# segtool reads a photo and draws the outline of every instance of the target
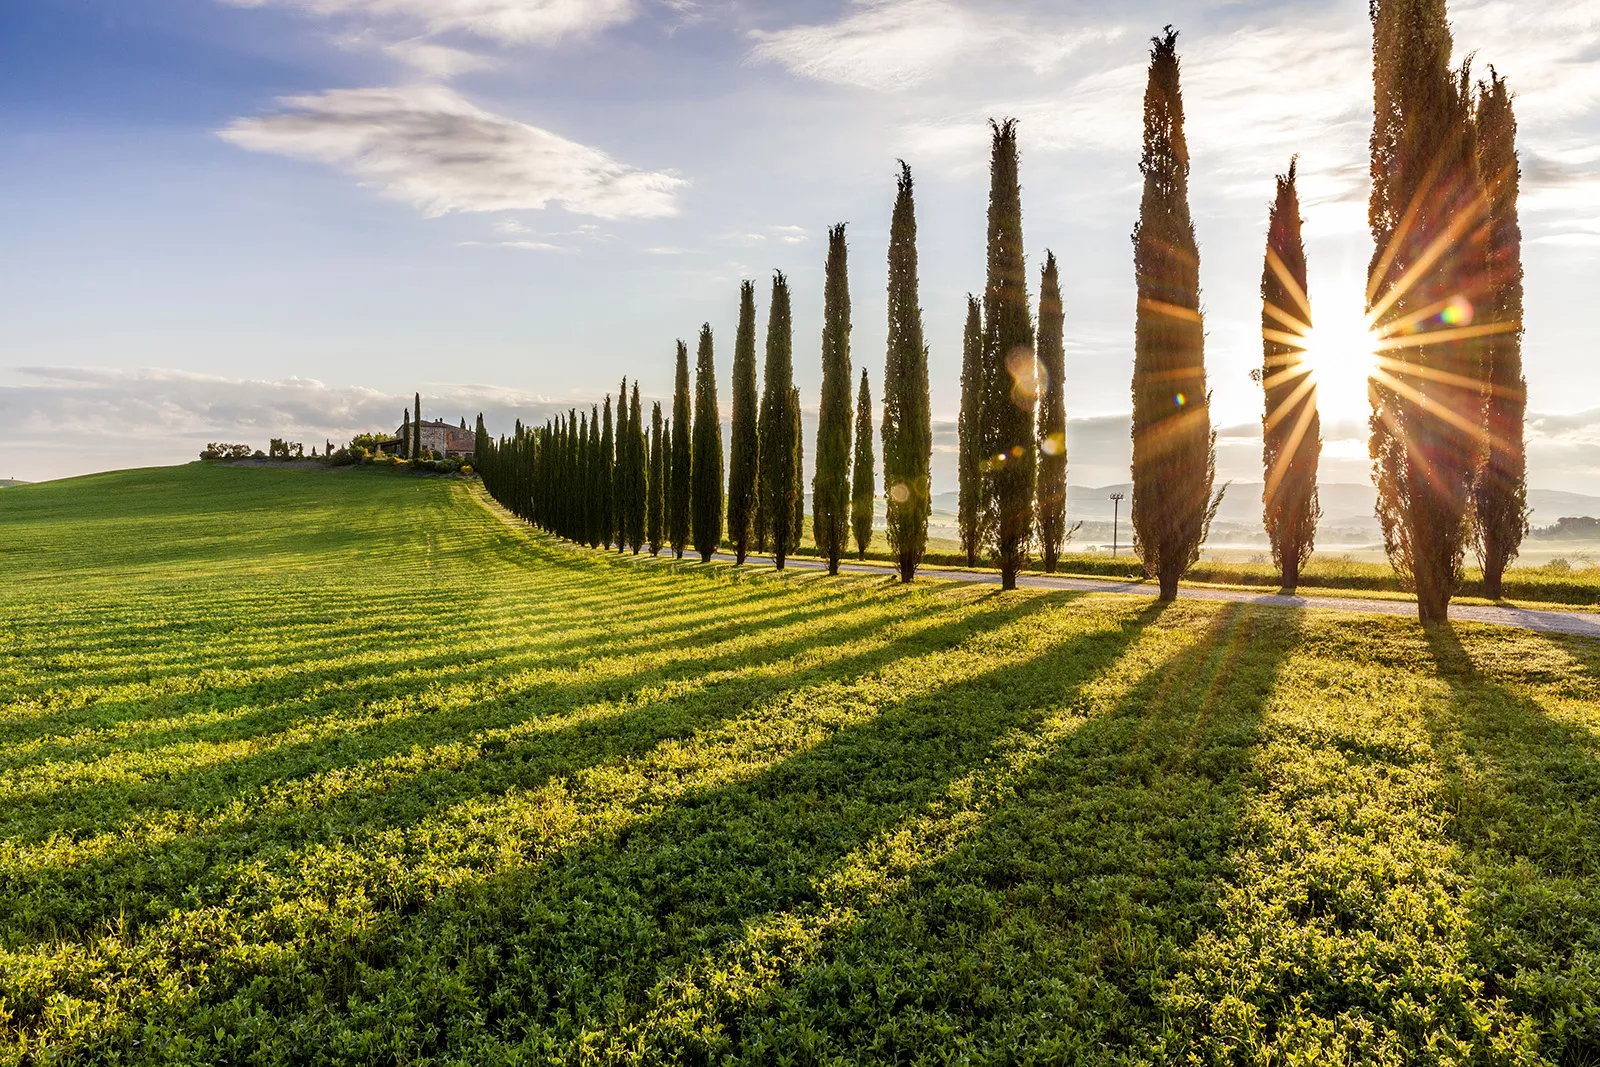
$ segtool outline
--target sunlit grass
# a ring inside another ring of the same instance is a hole
[[[0,1062],[796,1062],[946,1059],[1053,1062],[1581,1062],[1600,1047],[1600,652],[1583,640],[1473,627],[1427,635],[1407,620],[942,585],[906,589],[889,579],[766,574],[568,550],[486,511],[464,483],[371,472],[257,471],[190,467],[7,490],[0,523],[0,999]]]

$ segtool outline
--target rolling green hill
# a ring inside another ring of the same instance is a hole
[[[1580,639],[1468,626],[1428,634],[1404,619],[1117,597],[751,573],[573,550],[520,529],[483,505],[470,483],[369,470],[252,470],[191,465],[7,489],[0,527],[0,1063],[1036,1062],[1041,1063],[1594,1063],[1600,1055],[1600,647]]]

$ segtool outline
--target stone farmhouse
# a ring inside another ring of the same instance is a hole
[[[423,449],[439,453],[447,458],[472,458],[475,449],[476,439],[475,431],[440,420],[425,420],[421,422],[421,444]],[[406,427],[397,427],[393,439],[379,443],[382,452],[399,454],[403,452],[401,434]]]

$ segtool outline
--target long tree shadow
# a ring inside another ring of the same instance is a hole
[[[411,825],[476,797],[529,789],[608,761],[627,760],[666,742],[686,738],[792,693],[854,677],[920,651],[952,647],[974,635],[1064,601],[1054,597],[1001,602],[985,598],[952,621],[926,615],[887,630],[881,617],[763,647],[754,656],[749,649],[730,649],[688,665],[668,664],[633,680],[604,679],[595,687],[552,684],[539,707],[530,709],[521,698],[391,726],[376,722],[365,746],[305,744],[290,753],[248,762],[265,781],[284,783],[297,774],[308,776],[300,789],[279,788],[242,807],[235,766],[217,767],[192,775],[181,796],[196,805],[192,814],[180,810],[175,832],[119,836],[105,851],[67,865],[47,864],[15,873],[0,885],[0,914],[9,915],[2,937],[9,944],[82,931],[117,917],[134,928],[194,899],[193,885],[205,885],[225,896],[228,884],[214,873],[239,863],[294,862],[294,853],[326,841],[355,842],[393,826]],[[492,736],[494,727],[551,717],[598,700],[614,700],[631,689],[703,676],[704,684],[635,706],[552,729]],[[423,733],[429,739],[465,741],[446,757],[403,768],[386,766],[383,756],[415,748]],[[861,652],[834,654],[814,648],[819,642],[844,648],[867,638],[874,642]],[[87,803],[67,810],[75,830],[95,819]],[[379,773],[350,782],[349,773],[365,765]],[[112,828],[127,805],[107,806]],[[232,800],[213,800],[218,790],[229,793]]]
[[[399,900],[369,926],[346,937],[301,938],[284,966],[212,969],[204,980],[213,1003],[243,982],[281,1008],[278,1038],[302,1049],[312,1027],[342,1028],[356,1011],[368,1022],[388,1012],[384,998],[404,996],[421,1034],[447,1035],[475,1017],[496,1030],[590,1026],[649,989],[661,970],[735,938],[745,917],[809,898],[826,866],[991,754],[994,740],[1109,664],[1158,613],[1135,611],[1064,644],[1045,631],[1028,637],[1028,618],[1073,600],[1072,595],[1002,599],[997,607],[913,634],[824,677],[802,677],[765,695],[771,713],[821,718],[792,738],[822,733],[791,752],[792,740],[763,756],[759,775],[674,794],[676,801],[632,812],[633,800],[561,851],[430,899]],[[920,664],[958,647],[966,650],[959,682],[917,676],[914,695],[903,697],[876,672],[902,659]],[[436,995],[446,972],[454,993]],[[608,778],[591,779],[605,801]],[[463,1014],[464,995],[475,1007]]]
[[[732,960],[699,968],[698,1010],[660,1014],[627,1037],[637,1052],[620,1058],[646,1063],[676,1047],[692,1047],[694,1061],[762,1062],[799,1047],[818,1063],[871,1047],[873,1060],[909,1063],[930,1046],[951,1060],[988,1057],[1007,1062],[1072,1063],[1134,1062],[1147,1055],[1182,1062],[1184,1049],[1163,1044],[1168,1019],[1156,1000],[1181,967],[1183,950],[1217,919],[1244,806],[1258,783],[1252,759],[1275,678],[1299,641],[1301,612],[1238,606],[1222,609],[1200,642],[1134,684],[1113,707],[1072,730],[1001,792],[999,804],[931,864],[909,863],[888,899],[855,901],[847,928],[814,944],[795,936],[787,959],[751,997],[718,995]],[[782,958],[781,946],[764,945],[767,955]]]
[[[1522,638],[1548,649],[1547,657],[1520,647],[1512,650],[1519,688],[1535,685],[1577,700],[1590,711],[1587,724],[1556,717],[1535,698],[1504,683],[1480,663],[1506,635],[1480,633],[1471,652],[1450,626],[1430,628],[1427,641],[1450,695],[1448,708],[1433,713],[1428,724],[1451,814],[1448,833],[1460,850],[1462,872],[1470,886],[1472,925],[1467,948],[1483,1000],[1502,1003],[1537,1026],[1539,1052],[1547,1061],[1571,1066],[1600,1064],[1600,716],[1592,666],[1594,648],[1574,639]],[[1575,686],[1570,675],[1583,658],[1590,678]]]

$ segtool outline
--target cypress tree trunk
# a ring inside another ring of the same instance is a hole
[[[791,492],[793,509],[788,534],[788,554],[795,554],[802,543],[804,524],[804,480],[803,475],[804,461],[802,421],[800,403],[800,393],[798,387],[792,387],[789,408],[791,418],[789,435],[793,456]]]
[[[707,322],[701,329],[697,353],[693,439],[693,541],[704,562],[708,562],[719,546],[722,538],[724,513],[723,481],[723,448],[715,377],[712,330]]]
[[[1033,417],[1037,386],[1033,327],[1026,288],[1015,119],[992,123],[993,133],[982,366],[983,388],[980,416],[985,456],[983,490],[984,515],[1001,572],[1002,589],[1015,589],[1017,573],[1026,562],[1033,525],[1033,498],[1036,461]]]
[[[593,535],[600,545],[610,548],[615,530],[615,443],[611,397],[607,395],[604,401],[602,428],[598,443],[598,461],[596,465],[596,480],[599,511],[597,527]]]
[[[1211,499],[1215,455],[1204,364],[1204,331],[1200,307],[1198,254],[1187,196],[1188,163],[1175,32],[1169,27],[1164,36],[1154,38],[1145,103],[1144,147],[1140,165],[1144,187],[1140,218],[1133,236],[1138,293],[1133,404],[1133,497],[1130,509],[1136,549],[1141,553],[1146,574],[1159,577],[1161,600],[1175,599],[1180,578],[1196,559],[1221,495]]]
[[[759,444],[757,417],[754,286],[751,281],[741,282],[739,316],[733,361],[727,510],[728,532],[738,564],[743,564],[754,540]]]
[[[663,543],[663,522],[665,507],[666,462],[665,454],[670,445],[665,436],[660,403],[653,404],[647,493],[646,520],[646,540],[652,556],[657,556]]]
[[[815,473],[813,481],[813,534],[819,554],[827,560],[829,573],[835,575],[849,535],[851,415],[850,308],[847,272],[847,248],[843,223],[829,229],[824,294],[824,321],[822,335],[822,370]]]
[[[1370,449],[1386,550],[1397,572],[1414,586],[1422,623],[1443,623],[1461,578],[1469,494],[1483,454],[1483,339],[1498,324],[1469,321],[1487,276],[1483,198],[1477,173],[1466,72],[1450,70],[1451,41],[1442,0],[1378,0],[1373,4],[1375,125],[1371,143],[1373,187],[1369,215],[1375,245],[1367,289],[1369,316],[1377,326],[1381,356],[1368,391],[1373,407]]]
[[[1052,573],[1056,571],[1066,532],[1066,493],[1067,459],[1064,404],[1064,317],[1057,262],[1052,252],[1047,251],[1041,279],[1038,354],[1042,382],[1038,432],[1040,453],[1037,487],[1038,524],[1045,572]]]
[[[909,167],[902,160],[891,224],[888,257],[888,327],[884,385],[884,419],[882,429],[886,498],[887,536],[891,549],[896,555],[902,582],[912,581],[926,549],[927,526],[931,508],[931,416],[926,349],[918,293],[918,271],[913,183]]]
[[[1487,205],[1488,227],[1488,299],[1478,302],[1485,321],[1501,329],[1487,339],[1485,349],[1487,388],[1485,403],[1486,454],[1475,485],[1477,551],[1487,597],[1500,599],[1504,572],[1519,553],[1521,542],[1527,531],[1525,432],[1526,384],[1522,368],[1523,271],[1518,201],[1520,174],[1515,142],[1516,124],[1512,101],[1504,80],[1491,70],[1490,82],[1479,84],[1475,120],[1477,162]]]
[[[958,523],[961,541],[969,567],[976,567],[979,549],[984,539],[982,520],[982,464],[984,456],[982,437],[981,410],[983,385],[982,368],[983,335],[979,300],[968,293],[966,322],[964,328],[959,429],[958,479],[959,483]]]
[[[764,535],[773,550],[777,570],[782,570],[791,545],[797,475],[796,454],[799,441],[792,440],[797,413],[790,410],[793,397],[792,330],[790,300],[786,277],[780,272],[775,272],[767,331],[763,389],[759,431],[761,443],[758,459],[758,477],[761,506],[757,528],[758,547]]]
[[[669,538],[676,559],[681,559],[691,535],[692,472],[692,434],[691,391],[686,344],[680,340],[677,344],[677,364],[673,405],[671,467],[669,483]]]
[[[415,413],[412,423],[413,434],[412,455],[414,459],[423,459],[422,446],[422,423],[420,405],[420,392],[414,394]]]
[[[647,481],[647,448],[644,435],[639,387],[636,379],[633,386],[629,412],[630,434],[629,438],[630,470],[627,521],[627,539],[633,555],[638,555],[645,540]]]
[[[1275,201],[1270,211],[1266,258],[1261,285],[1264,358],[1261,373],[1265,406],[1263,419],[1264,521],[1285,591],[1296,590],[1300,571],[1313,552],[1316,523],[1321,514],[1316,483],[1321,445],[1316,383],[1303,354],[1312,326],[1296,179],[1296,162],[1292,161],[1287,175],[1278,175]]]
[[[873,454],[873,412],[867,372],[863,367],[857,401],[854,462],[852,476],[851,524],[859,558],[863,559],[871,541],[875,486],[875,458]]]

